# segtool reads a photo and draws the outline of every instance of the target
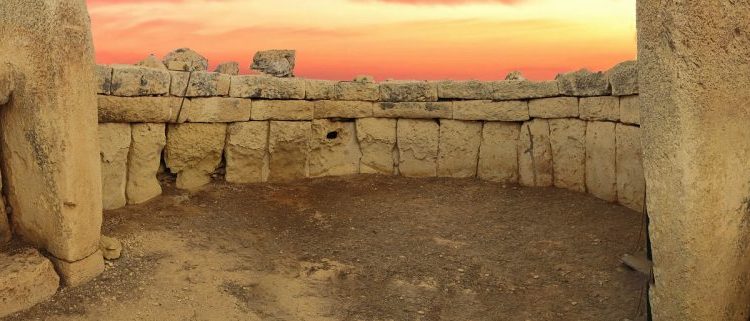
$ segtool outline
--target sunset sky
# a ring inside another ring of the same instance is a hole
[[[189,47],[206,56],[211,66],[230,60],[240,62],[242,73],[247,73],[254,52],[267,49],[297,49],[296,75],[303,77],[329,79],[350,79],[358,75],[371,75],[378,79],[502,79],[509,71],[520,70],[529,79],[552,79],[557,73],[583,68],[606,70],[618,62],[636,58],[635,0],[88,0],[98,63],[134,63],[153,53],[160,57],[175,48]]]

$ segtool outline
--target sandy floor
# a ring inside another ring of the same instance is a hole
[[[292,183],[239,186],[217,183],[192,196],[168,188],[165,195],[149,203],[105,213],[104,232],[123,241],[125,248],[122,259],[109,263],[102,277],[85,286],[61,291],[53,299],[8,320],[436,320],[642,320],[636,315],[645,279],[618,264],[618,256],[636,250],[641,226],[640,214],[584,195],[561,190],[520,188],[473,180],[421,179],[362,176],[351,178],[325,178]]]

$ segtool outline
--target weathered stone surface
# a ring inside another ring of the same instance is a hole
[[[335,99],[335,89],[336,81],[326,80],[305,79],[305,99],[310,100],[328,100]]]
[[[5,200],[0,196],[0,246],[1,246],[10,242],[12,238],[12,231],[8,215],[6,208]]]
[[[268,50],[266,51],[260,51],[255,54],[253,60],[251,67],[251,69],[262,73],[277,77],[294,77],[294,73],[296,50]]]
[[[375,103],[373,109],[373,113],[375,117],[390,118],[440,118],[449,119],[453,117],[452,102],[383,102],[379,103]]]
[[[554,173],[550,138],[549,123],[547,119],[534,119],[521,125],[518,147],[519,165],[519,183],[524,186],[548,187],[553,185],[553,173]]]
[[[521,100],[535,98],[553,97],[561,95],[560,94],[557,81],[543,81],[539,82],[514,80],[512,81],[503,81],[489,82],[488,85],[491,89],[492,93],[491,99],[495,100]]]
[[[618,202],[623,205],[637,211],[642,212],[645,199],[645,181],[643,169],[641,142],[641,133],[640,128],[621,124],[616,124],[616,164],[617,190]]]
[[[374,83],[374,77],[369,75],[357,75],[353,80],[354,82],[367,83]]]
[[[586,133],[586,185],[589,193],[601,199],[612,202],[617,201],[616,159],[616,148],[615,123],[595,121],[593,122],[588,122]]]
[[[120,258],[122,253],[122,244],[119,240],[115,238],[102,235],[100,241],[100,250],[105,260],[116,260]]]
[[[231,76],[226,74],[215,72],[207,72],[201,71],[189,73],[191,72],[172,71],[170,72],[172,79],[170,89],[171,96],[189,97],[227,96],[229,93]],[[189,86],[187,85],[189,80]]]
[[[150,68],[159,69],[167,69],[163,62],[157,58],[154,54],[150,54],[149,56],[139,62],[135,64],[137,66]]]
[[[239,63],[237,62],[232,61],[228,62],[222,63],[216,66],[215,72],[228,75],[238,75],[240,70]]]
[[[441,177],[453,177],[460,178],[475,177],[477,173],[477,168],[482,130],[482,122],[450,120],[445,119],[440,121],[439,144],[439,150],[437,162],[437,175]]]
[[[103,65],[97,65],[95,69],[96,71],[95,81],[96,81],[97,94],[105,94],[110,95],[111,91],[112,76],[113,70],[111,67]]]
[[[111,87],[111,94],[117,96],[131,97],[134,96],[143,96],[164,95],[169,93],[170,81],[170,74],[167,70],[163,70],[143,67],[124,65],[114,65],[113,69]]]
[[[311,101],[299,100],[254,100],[252,106],[252,111],[251,120],[309,120],[313,119],[315,103]]]
[[[367,101],[378,101],[380,94],[379,84],[368,82],[353,81],[351,82],[339,82],[335,84],[334,92],[336,100]]]
[[[633,124],[640,125],[640,103],[638,95],[632,95],[630,96],[624,96],[620,97],[619,105],[620,121],[627,124]]]
[[[208,67],[208,60],[204,57],[196,52],[188,48],[179,48],[169,53],[164,57],[163,62],[169,70],[182,71],[207,71]]]
[[[608,77],[611,85],[612,95],[619,96],[633,95],[638,94],[638,72],[637,61],[625,61],[615,66],[606,73]]]
[[[525,101],[498,101],[496,102],[483,100],[477,101],[459,101],[453,102],[453,118],[457,120],[476,120],[499,121],[523,121],[529,119],[529,114],[528,103]]]
[[[248,99],[232,98],[216,97],[208,98],[196,98],[185,100],[183,107],[180,113],[178,123],[191,122],[203,122],[207,123],[224,122],[237,122],[250,120],[251,114],[251,101]]]
[[[131,131],[130,124],[124,123],[100,123],[98,127],[99,139],[101,151],[102,191],[102,196],[103,208],[106,210],[119,208],[125,206],[127,203],[125,191],[127,180],[127,172],[128,154],[131,142]]]
[[[346,122],[333,121],[326,119],[317,119],[312,121],[312,132],[311,147],[309,165],[309,176],[314,177],[348,175],[359,173],[359,166],[362,155],[357,141],[357,137],[355,127],[355,122],[350,121]]]
[[[8,253],[0,253],[0,318],[29,308],[52,297],[58,289],[60,280],[51,262],[34,249],[28,248]]]
[[[157,175],[161,162],[161,158],[162,152],[166,143],[166,131],[165,124],[161,123],[137,123],[131,125],[132,139],[128,156],[128,178],[126,188],[126,193],[128,204],[139,204],[147,201],[161,194],[162,190],[158,180]]]
[[[508,73],[504,79],[504,80],[509,81],[522,81],[527,79],[522,75],[523,74],[519,71],[512,71]]]
[[[360,166],[360,173],[369,174],[383,174],[390,175],[395,174],[395,166],[398,162],[398,156],[396,148],[397,138],[396,128],[397,124],[397,119],[375,118],[356,119],[356,131],[362,155]]]
[[[288,99],[305,99],[305,84],[304,80],[296,78],[279,78],[262,75],[241,75],[231,77],[230,96],[240,98]]]
[[[586,121],[570,118],[564,119],[549,119],[550,135],[550,142],[552,151],[554,186],[559,188],[563,188],[580,192],[586,192],[586,184],[585,180],[586,166],[586,146],[585,142],[587,125]]]
[[[441,99],[460,99],[483,100],[488,100],[493,99],[493,90],[491,84],[487,82],[483,82],[474,80],[468,81],[441,81],[437,82],[438,96]]]
[[[98,98],[98,114],[99,122],[146,122],[159,123],[176,122],[183,99],[176,97],[126,97],[106,96],[100,95]]]
[[[344,101],[323,100],[314,102],[314,118],[318,119],[323,118],[356,118],[373,117],[373,102],[355,101]]]
[[[438,100],[437,90],[437,86],[434,82],[420,81],[389,81],[380,83],[380,100],[386,102],[432,102]]]
[[[250,122],[241,122],[229,124],[227,131],[227,139],[225,148],[226,170],[226,182],[242,184],[261,182],[267,181],[269,172],[268,140],[269,122],[265,121],[254,121]]]
[[[62,284],[68,287],[76,287],[84,284],[92,280],[104,271],[104,260],[102,252],[99,249],[99,241],[97,240],[96,246],[97,250],[89,256],[83,259],[73,262],[64,261],[53,257],[52,261],[62,280]]]
[[[172,124],[168,126],[165,156],[166,165],[172,173],[177,174],[176,188],[192,190],[196,189],[210,182],[212,174],[220,164],[225,141],[227,124],[219,123],[187,123],[183,124]]]
[[[0,106],[7,104],[10,99],[15,86],[15,77],[13,73],[13,67],[8,63],[0,63]]]
[[[513,184],[518,182],[518,149],[520,129],[520,124],[512,122],[486,122],[483,127],[477,174],[479,178],[497,182]]]
[[[534,99],[529,101],[529,115],[533,118],[577,118],[579,115],[579,105],[578,98],[574,97],[556,97],[552,98]]]
[[[619,98],[615,96],[604,96],[600,97],[591,97],[581,98],[579,104],[580,119],[588,120],[601,120],[618,121],[620,112],[619,108]]]
[[[269,139],[269,152],[270,158],[269,163],[270,167],[269,180],[274,181],[285,181],[304,178],[307,177],[310,141],[312,131],[310,122],[276,121],[270,122]]]
[[[611,87],[607,75],[602,72],[592,72],[586,69],[582,69],[578,71],[558,75],[556,78],[561,95],[582,97],[593,96],[606,96],[611,94]]]
[[[410,177],[433,177],[437,175],[437,160],[439,144],[439,135],[440,127],[436,121],[432,120],[399,119],[397,125],[397,141],[399,153],[399,171],[403,176]]]

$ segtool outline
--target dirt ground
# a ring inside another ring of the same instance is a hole
[[[344,178],[327,178],[280,184],[232,185],[216,182],[199,193],[189,194],[166,188],[165,195],[146,204],[105,212],[104,234],[119,238],[124,244],[123,258],[108,263],[105,273],[95,281],[79,288],[63,289],[53,299],[7,320],[378,320],[594,320],[599,321],[642,320],[637,315],[646,279],[620,265],[618,257],[637,248],[641,226],[640,214],[582,194],[556,189],[521,188],[474,180],[440,179],[410,179],[395,177],[359,176]]]

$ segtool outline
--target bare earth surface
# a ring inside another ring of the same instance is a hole
[[[640,214],[585,195],[562,190],[521,188],[474,180],[438,179],[410,179],[394,177],[361,176],[345,178],[325,178],[283,184],[233,185],[216,183],[193,195],[168,189],[163,196],[146,204],[105,213],[104,234],[119,238],[125,245],[122,258],[109,264],[101,278],[83,287],[62,290],[53,299],[7,320],[436,320],[641,320],[635,316],[646,279],[620,265],[618,257],[637,248],[641,226]]]

